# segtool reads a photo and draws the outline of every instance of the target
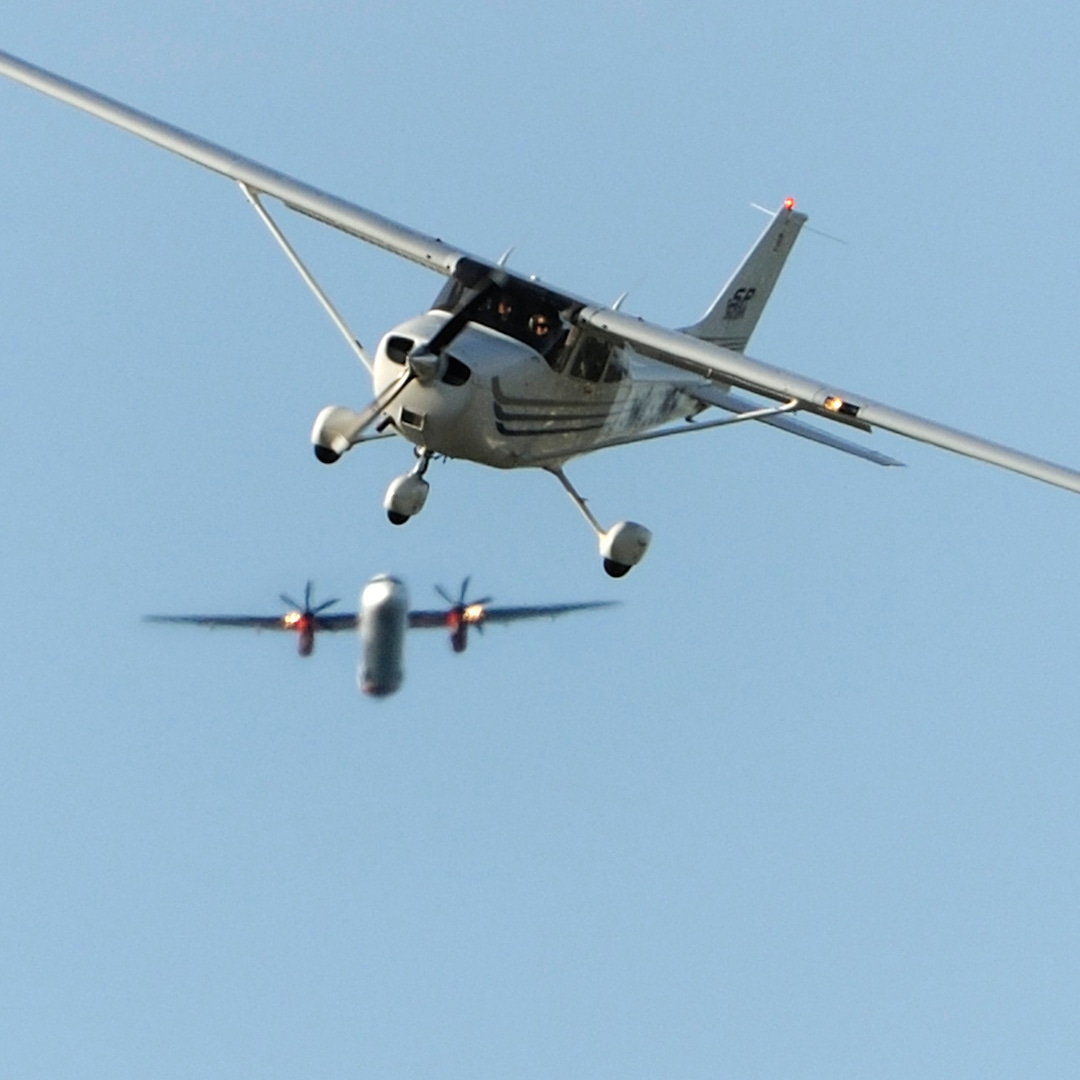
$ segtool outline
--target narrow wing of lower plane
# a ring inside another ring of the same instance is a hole
[[[599,609],[613,606],[616,602],[608,601],[606,602],[587,602],[529,606],[485,608],[483,618],[484,623],[506,623],[541,618],[554,618],[568,613]]]
[[[411,629],[440,628],[444,630],[455,616],[465,622],[477,625],[488,623],[505,623],[538,618],[553,618],[564,614],[613,606],[618,602],[602,601],[511,607],[489,607],[482,603],[475,603],[464,606],[459,613],[455,608],[439,610],[421,610],[409,612],[408,624]]]
[[[290,612],[279,616],[219,615],[149,615],[144,617],[145,622],[201,625],[213,628],[237,628],[263,630],[281,630],[296,631],[297,615],[303,616],[303,613]],[[317,614],[313,618],[317,632],[337,632],[357,629],[358,615],[349,613]]]
[[[0,73],[253,189],[279,199],[291,209],[445,275],[449,275],[465,253],[419,231],[403,225],[252,160],[205,139],[153,117],[88,88],[0,51]]]
[[[287,621],[287,616],[204,615],[149,615],[144,617],[144,621],[154,623],[190,624],[211,627],[243,628],[261,630],[292,630],[291,626]]]
[[[878,428],[1007,469],[1080,494],[1080,472],[840,389],[828,383],[769,365],[672,329],[667,329],[612,309],[586,306],[576,316],[576,322],[663,364],[708,379],[726,389],[737,387],[773,400],[797,402],[797,408],[868,432]]]

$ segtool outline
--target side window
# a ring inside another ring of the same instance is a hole
[[[612,346],[598,338],[586,337],[581,342],[574,357],[570,372],[571,376],[598,383],[602,379],[612,351]]]

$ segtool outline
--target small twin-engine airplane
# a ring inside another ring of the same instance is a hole
[[[318,460],[331,464],[357,443],[397,433],[414,446],[415,465],[390,483],[383,503],[391,522],[401,525],[423,508],[430,487],[424,475],[433,456],[461,458],[497,468],[539,467],[558,479],[596,534],[604,568],[619,577],[643,559],[652,536],[647,528],[629,520],[604,528],[564,473],[565,462],[595,450],[752,419],[884,466],[899,461],[794,417],[796,411],[867,434],[877,428],[981,460],[1080,493],[1080,472],[898,410],[833,385],[750,359],[744,352],[806,217],[786,199],[756,244],[700,320],[680,330],[666,329],[620,311],[622,297],[608,308],[509,271],[505,257],[491,262],[341,199],[2,52],[0,72],[234,180],[372,377],[374,398],[363,410],[330,405],[316,417],[311,437]],[[286,207],[439,273],[447,280],[429,309],[384,334],[372,355],[363,348],[264,206],[263,196],[279,199]],[[710,406],[734,415],[699,422],[698,416]]]
[[[470,578],[465,578],[456,599],[439,585],[435,590],[449,606],[444,609],[410,611],[406,586],[396,577],[377,575],[360,591],[360,613],[332,613],[328,610],[341,601],[333,598],[313,605],[311,580],[306,583],[303,605],[283,593],[280,598],[290,609],[282,616],[228,615],[149,615],[144,621],[293,632],[297,635],[297,651],[303,658],[313,654],[316,633],[358,630],[361,650],[357,674],[358,687],[366,694],[381,698],[397,692],[403,680],[403,644],[406,629],[448,629],[453,652],[465,652],[470,626],[482,633],[485,626],[560,615],[612,606],[613,602],[601,601],[510,607],[490,607],[491,597],[467,600]]]

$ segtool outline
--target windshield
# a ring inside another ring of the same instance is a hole
[[[543,291],[511,278],[506,284],[491,291],[472,319],[477,323],[505,334],[529,346],[546,358],[553,358],[561,344],[565,341],[569,329],[561,319],[557,303]],[[456,314],[477,292],[451,277],[433,304],[436,309]]]

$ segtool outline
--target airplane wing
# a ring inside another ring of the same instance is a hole
[[[612,309],[586,306],[575,315],[575,322],[616,342],[627,345],[639,354],[669,366],[708,379],[726,389],[736,387],[776,401],[798,401],[798,409],[869,432],[880,429],[980,460],[1080,494],[1080,472],[846,391],[829,384],[758,361],[675,330],[667,329]]]
[[[427,610],[425,611],[413,611],[408,613],[407,620],[409,629],[442,628],[446,628],[449,612],[445,610]]]
[[[0,51],[0,73],[112,124],[259,192],[276,198],[295,211],[447,276],[466,254],[434,237],[400,224],[121,103],[113,99]],[[486,266],[486,260],[469,257]]]
[[[206,615],[149,615],[144,617],[144,621],[155,623],[171,623],[201,625],[211,627],[243,628],[260,630],[295,631],[295,624],[289,621],[286,616]],[[356,629],[358,622],[357,614],[339,613],[335,614],[315,616],[315,629],[319,632],[333,632]]]
[[[903,466],[903,462],[858,443],[840,438],[815,426],[800,421],[787,414],[758,417],[756,421],[883,466]],[[714,383],[706,383],[701,385],[686,388],[686,392],[703,403],[739,415],[759,409],[759,404],[735,394]]]
[[[360,621],[359,615],[348,613],[338,613],[334,614],[321,614],[314,617],[318,632],[336,632],[356,630]]]
[[[246,628],[261,630],[287,630],[291,629],[282,616],[197,615],[149,615],[144,617],[144,622],[190,624],[217,627]]]
[[[469,615],[470,608],[466,606],[466,621],[474,625],[484,623],[504,623],[544,617],[553,618],[567,613],[614,606],[617,602],[607,601],[512,607],[490,607],[478,605],[475,615]],[[443,610],[421,610],[410,612],[408,616],[408,624],[411,629],[438,628],[447,629],[450,611]]]
[[[549,605],[484,608],[482,622],[487,623],[505,623],[545,617],[552,618],[569,613],[615,606],[616,601],[586,602]]]

